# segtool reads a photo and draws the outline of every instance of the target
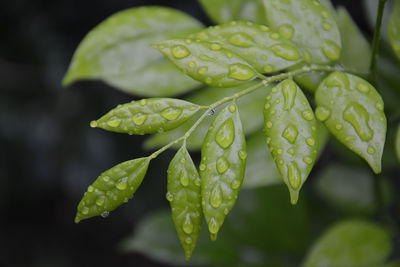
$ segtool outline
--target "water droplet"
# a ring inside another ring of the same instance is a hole
[[[180,181],[181,185],[185,187],[189,185],[189,177],[185,171],[183,170],[180,175]]]
[[[271,121],[267,121],[266,126],[268,129],[271,129],[273,125]]]
[[[312,121],[314,117],[314,115],[312,111],[310,110],[304,110],[302,113],[303,118],[309,121]]]
[[[206,85],[207,84],[211,84],[212,82],[212,78],[211,77],[207,77],[205,80]]]
[[[234,189],[238,189],[239,188],[241,183],[240,182],[239,180],[234,180],[231,184],[231,188]]]
[[[95,128],[99,125],[98,124],[97,122],[93,120],[93,121],[90,122],[90,127]]]
[[[325,40],[325,44],[322,46],[322,50],[324,54],[329,60],[334,61],[338,60],[340,57],[340,49],[338,45],[334,42],[330,40]]]
[[[228,148],[233,142],[234,141],[234,137],[235,131],[234,124],[232,118],[229,118],[222,124],[218,130],[215,138],[218,145],[224,149]]]
[[[327,23],[329,22],[325,22],[322,24],[322,28],[326,31],[329,31],[331,28],[331,24]]]
[[[311,137],[310,137],[306,139],[306,143],[311,146],[314,146],[315,144],[315,139]]]
[[[210,220],[209,225],[208,223],[209,228],[209,232],[212,234],[217,234],[219,229],[219,225],[215,218],[213,216]]]
[[[336,124],[336,127],[335,125],[336,130],[341,130],[343,126],[340,124]]]
[[[281,36],[277,33],[271,33],[270,36],[270,38],[275,39],[279,39],[280,37]]]
[[[270,64],[267,64],[267,65],[263,67],[264,72],[266,73],[270,73],[274,71],[274,66]]]
[[[190,214],[186,214],[186,217],[184,222],[182,226],[183,231],[187,234],[191,234],[193,232],[194,228],[194,226],[191,221]]]
[[[306,164],[311,165],[313,163],[313,159],[311,157],[307,156],[306,155],[303,159],[303,160]]]
[[[161,112],[161,116],[165,118],[166,119],[171,121],[177,119],[182,113],[182,109],[180,108],[174,107],[170,107],[165,109]]]
[[[297,190],[300,186],[301,180],[300,171],[297,166],[297,163],[293,161],[292,163],[287,164],[288,174],[288,179],[291,186],[294,190]]]
[[[198,73],[200,74],[204,74],[206,71],[207,73],[208,67],[201,67],[198,69]]]
[[[236,106],[234,104],[230,104],[232,105],[229,105],[229,111],[232,113],[236,111]]]
[[[104,182],[109,182],[110,181],[110,177],[106,176],[105,176],[102,178]]]
[[[240,63],[236,63],[229,66],[229,70],[228,77],[234,79],[242,81],[246,81],[251,79],[255,76],[255,72],[248,66]]]
[[[376,152],[374,147],[370,145],[369,147],[368,145],[367,152],[369,154],[374,154]]]
[[[291,39],[292,38],[294,33],[294,29],[291,25],[287,24],[284,24],[280,26],[278,30],[280,35],[285,38],[287,39]]]
[[[214,62],[216,59],[203,54],[199,56],[200,59],[204,61]]]
[[[199,169],[201,170],[199,171],[204,171],[206,169],[206,165],[204,164],[200,164]]]
[[[189,67],[194,68],[196,65],[196,63],[194,62],[190,62],[189,65]]]
[[[109,216],[109,212],[107,211],[105,211],[101,213],[101,217],[104,218],[108,217]]]
[[[292,155],[294,155],[295,152],[293,148],[290,148],[290,150],[289,148],[287,152]]]
[[[291,110],[291,109],[293,106],[294,105],[297,92],[297,85],[291,80],[284,80],[286,81],[282,82],[282,89],[284,97],[284,110]]]
[[[225,216],[226,215],[230,212],[229,211],[226,207],[223,212],[224,212]]]
[[[370,128],[369,123],[369,114],[365,108],[363,106],[356,102],[351,102],[346,108],[343,114],[343,119],[351,124],[358,135],[363,141],[368,141],[372,139],[373,135],[373,130]]]
[[[217,184],[212,190],[210,196],[210,204],[213,208],[217,208],[221,205],[222,201],[222,194],[220,185]]]
[[[266,111],[267,110],[270,108],[270,104],[268,103],[266,103],[264,107]]]
[[[186,239],[185,237],[185,243],[189,245],[192,243],[192,238],[191,237],[187,237]]]
[[[253,38],[247,34],[245,33],[235,33],[230,37],[228,41],[233,45],[240,47],[249,47],[254,45],[255,43]]]
[[[383,111],[384,108],[383,103],[379,102],[377,102],[375,106],[376,106],[376,107],[379,111]]]
[[[287,60],[295,61],[301,58],[300,54],[296,48],[292,45],[283,43],[284,44],[276,44],[270,47],[274,54]]]
[[[143,125],[143,124],[146,120],[148,116],[148,115],[142,113],[138,113],[136,114],[132,117],[132,121],[137,125],[139,125],[137,126]]]
[[[357,88],[360,92],[364,93],[368,93],[369,91],[369,86],[367,84],[363,83],[358,83],[357,86]]]
[[[180,59],[187,57],[190,53],[188,49],[185,46],[181,45],[177,45],[172,48],[172,53],[175,58]]]
[[[145,106],[147,104],[147,100],[145,99],[140,100],[139,102],[141,106]]]
[[[316,112],[316,116],[318,120],[323,121],[327,120],[330,116],[331,112],[329,109],[322,106],[318,106],[316,109],[315,114]]]
[[[292,144],[296,141],[298,135],[298,131],[296,127],[296,126],[291,123],[285,128],[285,129],[282,133],[282,137],[283,137],[287,140]]]
[[[81,211],[81,212],[83,215],[87,215],[89,212],[89,208],[87,207],[83,207]]]
[[[121,120],[119,119],[114,119],[107,121],[107,125],[114,128],[119,126],[121,124]]]
[[[247,157],[247,152],[244,150],[240,150],[238,153],[239,157],[243,160],[245,160]]]
[[[216,166],[218,173],[222,174],[226,172],[228,170],[229,166],[229,163],[223,156],[219,158],[218,159],[216,163]]]
[[[217,51],[221,49],[222,48],[221,45],[214,43],[212,44],[211,45],[211,49],[215,51]]]
[[[100,206],[104,205],[105,200],[105,196],[101,196],[97,198],[96,201],[96,205]]]
[[[87,190],[89,192],[93,192],[94,191],[94,187],[93,186],[89,186]]]
[[[123,189],[124,191],[127,187],[127,179],[129,178],[125,177],[123,178],[116,184],[116,188],[122,191]]]
[[[200,186],[201,184],[201,180],[198,178],[197,177],[194,181],[194,183],[196,186]]]
[[[169,202],[173,201],[173,197],[172,193],[168,192],[166,194],[166,198]]]

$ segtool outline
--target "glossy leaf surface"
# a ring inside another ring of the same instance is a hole
[[[98,127],[110,131],[121,133],[136,134],[140,135],[166,131],[173,129],[179,126],[195,114],[201,107],[189,102],[177,99],[161,98],[152,98],[150,99],[143,99],[139,101],[133,101],[129,103],[118,106],[96,121],[91,122],[91,127]]]
[[[208,85],[219,87],[226,87],[239,85],[241,83],[254,79],[258,74],[256,70],[252,67],[243,59],[239,56],[224,48],[220,44],[192,39],[178,39],[160,42],[152,46],[158,49],[181,70],[193,78]]]
[[[170,203],[174,225],[180,241],[185,251],[186,260],[189,260],[195,247],[200,234],[202,223],[202,218],[201,197],[200,188],[201,182],[196,168],[185,146],[182,146],[175,155],[170,164],[168,170],[168,187],[167,198]]]
[[[356,220],[343,221],[335,225],[322,235],[313,246],[306,259],[303,267],[338,266],[350,266],[354,267],[375,266],[379,266],[379,264],[383,264],[389,255],[391,250],[391,243],[388,231],[384,228],[378,225],[366,221]]]
[[[74,55],[67,73],[62,84],[66,86],[78,80],[89,79],[99,79],[127,93],[149,96],[167,96],[179,94],[195,87],[199,84],[181,73],[177,68],[151,47],[151,43],[167,39],[182,37],[201,29],[202,25],[196,20],[179,11],[163,7],[140,7],[125,10],[114,14],[89,32],[79,45]]]
[[[316,117],[326,125],[330,132],[349,148],[367,161],[376,174],[381,172],[381,160],[386,134],[386,118],[383,111],[384,105],[381,97],[372,85],[366,81],[356,76],[346,73],[338,72],[334,72],[325,79],[320,85],[315,96],[317,105],[316,112]]]
[[[268,25],[274,30],[282,34],[283,36],[288,35],[292,41],[296,43],[303,51],[305,60],[310,63],[326,63],[339,60],[341,49],[340,34],[334,18],[329,9],[325,7],[315,0],[287,0],[283,1],[273,0],[263,0],[269,23]]]
[[[307,178],[316,160],[319,145],[317,131],[317,126],[314,114],[309,104],[307,99],[301,90],[293,80],[287,79],[282,82],[272,89],[271,93],[267,95],[264,110],[264,123],[267,143],[280,173],[289,190],[292,204],[297,204],[299,191]]]
[[[243,127],[246,135],[249,135],[262,128],[263,122],[263,117],[260,113],[264,105],[264,95],[271,90],[271,86],[266,86],[261,88],[250,94],[244,96],[238,99],[237,104],[240,111],[240,115],[242,119]],[[198,91],[191,96],[187,98],[188,101],[203,105],[208,105],[219,100],[226,96],[231,95],[256,84],[258,82],[249,82],[239,86],[231,88],[205,88]],[[181,126],[171,131],[158,134],[149,138],[144,145],[146,149],[151,149],[163,146],[185,134],[190,128],[200,115],[196,115]],[[215,115],[209,114],[192,134],[188,140],[187,147],[191,150],[197,150],[201,149],[202,144],[211,123]],[[223,104],[218,110],[224,106]],[[216,110],[213,114],[218,111]]]
[[[199,0],[200,3],[210,17],[214,21],[218,24],[222,24],[234,20],[249,20],[261,24],[266,23],[265,12],[264,12],[262,0]]]
[[[260,25],[249,22],[233,21],[228,24],[209,27],[197,33],[192,35],[193,38],[212,42],[216,42],[225,48],[235,53],[243,58],[260,73],[273,73],[288,68],[303,60],[301,54],[294,43],[288,40],[289,35],[281,35],[271,30],[266,25]]]
[[[202,202],[203,212],[211,235],[211,239],[215,240],[227,214],[231,211],[236,201],[240,189],[242,185],[245,169],[246,158],[247,156],[245,138],[241,123],[237,106],[234,102],[220,112],[211,125],[204,141],[201,153],[202,157],[200,166],[201,186]]]
[[[390,16],[388,28],[388,33],[390,42],[393,49],[398,59],[400,60],[400,1],[396,0],[394,7]]]
[[[76,224],[81,220],[100,215],[103,217],[107,217],[109,213],[130,199],[139,187],[146,173],[150,161],[149,158],[140,158],[121,163],[108,170],[101,174],[91,186],[89,186],[81,201],[78,206],[78,210],[75,220]]]

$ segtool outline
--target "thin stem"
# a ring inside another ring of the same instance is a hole
[[[310,65],[312,66],[305,66],[302,68],[289,72],[267,77],[263,75],[259,75],[259,78],[263,80],[259,83],[253,86],[243,90],[233,95],[225,97],[216,102],[215,102],[208,106],[203,106],[202,109],[206,109],[200,117],[184,135],[178,138],[151,154],[149,158],[153,159],[163,152],[169,148],[182,141],[186,144],[186,141],[195,130],[201,122],[205,119],[207,115],[211,112],[217,107],[229,101],[235,100],[241,97],[251,93],[260,88],[270,83],[277,82],[301,74],[314,71],[325,71],[329,72],[336,71],[340,71],[340,69],[334,67],[328,66]]]
[[[377,66],[377,58],[379,50],[379,45],[381,28],[385,5],[387,0],[379,0],[379,5],[377,13],[377,18],[376,20],[374,34],[372,44],[372,50],[370,68],[370,78],[373,83],[377,82],[376,81],[377,71],[376,72]]]

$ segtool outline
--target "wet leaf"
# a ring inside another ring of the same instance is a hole
[[[388,28],[388,32],[390,43],[398,59],[400,60],[400,1],[396,0],[394,7],[390,16]]]
[[[372,85],[366,81],[356,76],[346,73],[338,72],[334,72],[325,79],[320,85],[315,95],[317,104],[316,113],[316,117],[325,124],[328,129],[335,137],[349,148],[367,161],[375,173],[381,173],[381,160],[386,134],[386,118],[383,111],[384,105],[381,97]]]
[[[75,222],[77,223],[82,220],[85,219],[100,215],[103,217],[107,217],[109,213],[130,199],[139,187],[146,173],[150,161],[149,158],[140,158],[121,163],[106,171],[99,176],[93,184],[89,186],[81,201],[78,206],[78,210],[76,215]]]
[[[129,9],[116,13],[101,23],[88,33],[79,45],[73,57],[69,68],[63,80],[63,85],[67,86],[76,81],[88,79],[99,79],[127,93],[148,96],[169,96],[187,92],[199,84],[181,73],[177,68],[151,47],[151,43],[167,39],[182,37],[202,29],[201,24],[196,20],[179,11],[163,7],[140,7]]]

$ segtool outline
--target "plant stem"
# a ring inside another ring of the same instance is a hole
[[[243,90],[233,95],[225,97],[214,103],[208,106],[203,107],[203,109],[208,108],[201,116],[184,135],[178,138],[151,154],[149,158],[153,159],[166,150],[176,144],[182,141],[186,144],[186,141],[208,114],[214,110],[217,107],[229,101],[234,100],[251,93],[260,88],[268,84],[296,76],[297,75],[314,71],[324,71],[328,72],[337,71],[341,71],[335,67],[327,66],[312,65],[310,66],[305,66],[302,68],[289,72],[267,77],[263,75],[260,75],[259,78],[263,80],[259,83],[253,86]]]
[[[372,53],[370,67],[370,80],[374,83],[376,82],[377,70],[376,72],[377,66],[377,58],[379,50],[379,45],[381,28],[385,5],[387,0],[379,0],[379,5],[377,13],[377,18],[376,20],[374,34],[372,44]]]

